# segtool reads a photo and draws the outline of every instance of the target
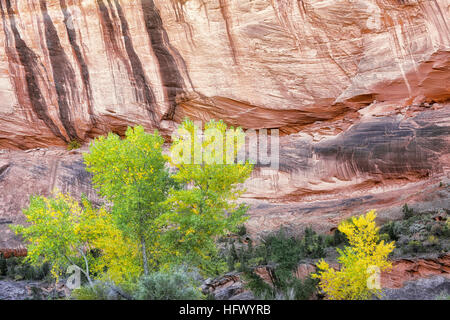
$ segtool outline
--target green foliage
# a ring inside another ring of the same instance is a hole
[[[242,225],[238,227],[237,234],[239,236],[243,236],[247,234],[247,232],[246,228],[244,224],[242,224]]]
[[[379,237],[380,241],[389,242],[391,239],[392,238],[388,235],[390,234],[385,233],[381,233]]]
[[[81,300],[131,300],[131,295],[120,287],[112,283],[100,281],[96,281],[92,286],[82,286],[79,288],[72,291],[71,294],[70,299]]]
[[[107,292],[105,286],[104,286],[100,284],[95,284],[93,287],[89,286],[83,286],[77,289],[73,290],[71,294],[71,298],[77,300],[109,300]]]
[[[447,219],[443,227],[443,236],[447,238],[450,238],[450,218],[447,218]]]
[[[385,234],[390,237],[383,240],[396,241],[396,247],[393,253],[394,256],[403,256],[406,254],[415,256],[419,254],[435,252],[439,253],[446,252],[450,249],[450,233],[447,226],[449,220],[445,218],[445,212],[442,219],[436,219],[436,211],[418,213],[408,216],[408,218],[396,221],[391,221],[383,225],[380,229],[381,235]]]
[[[423,251],[423,246],[421,242],[416,240],[413,240],[408,243],[408,251],[417,253]]]
[[[404,217],[404,219],[408,219],[412,217],[414,214],[413,209],[408,207],[409,206],[405,203],[403,207],[402,206],[402,210]]]
[[[326,245],[325,240],[323,236],[318,234],[309,227],[305,229],[305,233],[300,245],[302,249],[302,256],[310,258],[319,258],[323,257],[325,253],[324,250]]]
[[[199,284],[196,280],[196,275],[183,269],[178,268],[166,271],[155,272],[141,278],[139,282],[135,293],[134,298],[138,300],[198,300],[204,298],[199,288]]]
[[[249,272],[249,280],[248,284],[256,296],[265,299],[289,299],[302,300],[310,298],[316,291],[317,280],[308,278],[304,280],[297,279],[294,275],[300,261],[305,258],[318,258],[324,256],[324,237],[315,233],[311,228],[306,228],[304,236],[300,239],[289,235],[287,231],[282,229],[276,233],[270,234],[263,239],[261,245],[254,251],[262,255],[265,268],[269,275],[271,281],[271,285],[266,284],[253,270]]]
[[[0,276],[6,276],[8,272],[8,268],[7,259],[2,255],[4,254],[0,253]]]
[[[311,259],[323,257],[325,253],[325,237],[314,232],[311,228],[307,228],[303,237],[299,238],[290,235],[286,229],[281,229],[276,232],[268,234],[261,239],[261,243],[256,246],[254,246],[250,238],[247,244],[231,239],[227,247],[222,253],[225,257],[230,272],[236,270],[243,273],[248,287],[258,299],[309,299],[316,291],[317,279],[306,278],[302,280],[295,277],[295,272],[302,259]],[[254,270],[263,268],[270,279],[270,284],[264,281],[259,274]]]
[[[348,244],[348,241],[346,235],[341,232],[337,229],[336,229],[331,236],[326,236],[325,241],[326,246],[331,247],[336,247],[341,245],[342,244]]]
[[[280,229],[278,232],[267,235],[262,240],[262,246],[258,248],[258,251],[262,253],[264,264],[276,264],[279,268],[280,271],[288,271],[288,272],[297,266],[300,260],[302,253],[306,251],[301,240],[295,237],[290,236],[286,230]]]
[[[67,145],[67,150],[72,150],[81,148],[81,143],[77,140],[71,140]]]
[[[401,233],[402,232],[400,227],[399,224],[396,223],[391,221],[384,225],[380,228],[380,233],[388,235],[390,240],[394,241],[398,241]]]
[[[240,240],[237,242],[231,239],[227,247],[222,253],[228,265],[229,271],[237,270],[238,271],[247,271],[258,265],[276,265],[280,272],[285,271],[290,274],[290,270],[294,270],[295,268],[302,259],[312,259],[324,257],[326,245],[325,236],[317,234],[310,228],[306,228],[304,236],[300,238],[291,236],[287,230],[281,228],[279,231],[271,233],[263,237],[260,244],[254,248],[252,239],[249,239],[247,245],[243,244]]]
[[[291,275],[290,277],[283,279],[283,282],[279,282],[275,285],[271,285],[267,283],[260,277],[254,273],[246,273],[245,275],[248,282],[247,286],[252,292],[257,299],[266,300],[307,300],[312,298],[317,292],[317,285],[319,281],[310,277],[303,279],[299,279]]]
[[[28,226],[18,225],[11,227],[17,234],[21,234],[24,240],[28,242],[28,254],[25,260],[35,267],[47,262],[52,264],[51,272],[57,278],[64,273],[69,265],[77,265],[90,282],[91,265],[95,260],[93,244],[107,232],[105,226],[110,224],[108,220],[108,215],[104,209],[94,209],[88,199],[82,198],[82,205],[69,196],[57,192],[53,197],[31,196],[29,207],[23,211],[27,219]]]
[[[198,133],[199,128],[194,125],[192,121],[186,120],[180,125],[179,130],[189,135],[173,136],[171,162],[176,166],[177,170],[173,177],[179,184],[190,186],[181,190],[172,190],[165,204],[172,209],[166,212],[159,217],[160,226],[164,230],[160,242],[167,253],[163,263],[170,266],[185,263],[198,268],[204,273],[212,274],[225,268],[224,264],[218,258],[215,240],[228,233],[237,231],[237,227],[243,224],[246,219],[247,206],[235,202],[244,191],[239,186],[249,177],[253,166],[247,163],[242,164],[222,162],[217,155],[213,156],[206,151],[213,144],[226,137],[226,125],[221,121],[217,122],[213,120],[206,124],[206,129],[214,130],[222,134],[215,138],[205,138],[198,146],[190,143]],[[184,153],[181,160],[177,158],[178,152]],[[184,157],[189,152],[193,157]],[[219,267],[218,263],[224,265]],[[222,140],[223,145],[227,144]]]
[[[16,280],[43,280],[47,279],[50,275],[50,271],[51,267],[49,263],[45,262],[39,265],[32,265],[23,258],[21,257],[16,257],[4,258],[2,254],[0,254],[0,276],[10,278]]]
[[[436,224],[431,225],[430,229],[430,233],[436,236],[442,236],[444,232],[445,224],[443,227],[443,225],[439,223],[434,223]]]
[[[450,300],[450,296],[449,292],[443,291],[438,295],[436,296],[435,300]]]
[[[325,237],[318,234],[309,227],[305,229],[303,237],[299,238],[290,236],[287,230],[283,229],[265,236],[262,240],[262,245],[257,248],[256,252],[261,254],[263,258],[263,263],[268,264],[274,263],[284,270],[291,270],[297,266],[301,259],[309,258],[313,259],[322,257],[324,256],[325,242]]]
[[[158,243],[158,227],[154,221],[166,210],[163,203],[166,199],[169,191],[174,185],[166,166],[166,160],[162,153],[162,146],[164,141],[157,131],[152,134],[146,134],[142,125],[134,128],[128,128],[125,134],[125,138],[121,139],[118,135],[111,133],[106,137],[100,137],[90,144],[90,153],[84,154],[87,170],[93,174],[93,184],[105,198],[113,203],[112,213],[116,224],[123,231],[125,236],[137,241],[141,244],[142,257],[145,271],[147,274],[149,266],[156,264],[155,253],[158,249],[153,245]],[[150,260],[146,256],[150,254]]]

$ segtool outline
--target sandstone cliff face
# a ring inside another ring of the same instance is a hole
[[[20,212],[30,193],[49,193],[54,185],[78,195],[83,191],[95,197],[83,168],[81,155],[52,149],[75,139],[85,142],[108,131],[123,133],[128,125],[141,124],[150,130],[156,128],[169,135],[177,122],[186,116],[199,120],[218,118],[247,129],[280,129],[280,170],[258,168],[249,182],[244,200],[254,204],[249,227],[253,233],[288,225],[298,228],[310,224],[323,231],[329,231],[344,217],[369,208],[386,209],[382,217],[391,218],[397,214],[393,208],[407,202],[426,203],[428,207],[448,207],[449,191],[448,182],[450,162],[449,142],[450,124],[450,1],[441,0],[161,0],[0,0],[0,150],[0,219],[22,220]],[[18,151],[38,147],[51,150]]]
[[[350,0],[317,1],[271,0],[240,1],[234,0],[129,0],[1,0],[0,48],[1,68],[0,148],[27,148],[55,144],[74,139],[84,140],[107,130],[123,131],[127,124],[141,123],[149,127],[168,129],[172,119],[178,120],[187,115],[198,119],[221,118],[245,128],[279,128],[288,133],[301,131],[324,135],[333,135],[343,131],[360,116],[356,111],[376,102],[383,102],[381,109],[371,113],[398,112],[408,106],[433,101],[445,101],[450,95],[450,34],[448,1]]]

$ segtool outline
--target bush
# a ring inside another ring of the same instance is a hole
[[[6,257],[5,259],[2,253],[0,253],[0,276],[6,276],[8,271]]]
[[[402,210],[404,217],[405,220],[410,218],[414,216],[414,213],[412,208],[409,208],[407,204],[405,203],[403,207],[402,206]]]
[[[122,288],[112,283],[99,281],[95,281],[92,286],[86,285],[72,291],[71,295],[71,299],[82,300],[128,300],[132,298],[130,294],[128,293]]]
[[[11,257],[7,259],[0,253],[0,276],[2,276],[17,280],[43,280],[50,276],[50,271],[51,267],[49,263],[45,262],[36,266],[32,265],[23,258],[21,257]]]
[[[433,224],[432,224],[429,231],[434,235],[439,236],[441,236],[443,233],[443,228],[440,223],[435,223]]]
[[[297,299],[301,300],[310,298],[317,291],[316,286],[318,280],[309,278],[302,280],[295,277],[295,272],[302,259],[312,259],[324,257],[327,245],[334,243],[339,244],[344,242],[341,232],[336,232],[333,236],[327,237],[318,234],[309,227],[305,229],[303,237],[298,237],[290,235],[287,229],[282,228],[276,232],[271,233],[261,238],[261,242],[258,246],[254,246],[250,238],[246,246],[239,238],[238,240],[231,238],[227,248],[221,252],[227,262],[229,271],[237,271],[242,272],[247,286],[253,293],[257,297],[261,299]],[[264,266],[270,278],[270,284],[264,281],[255,271],[256,267]]]
[[[314,258],[320,258],[324,256],[325,242],[324,237],[318,234],[309,227],[305,229],[305,234],[300,244],[301,249],[301,253],[303,257]]]
[[[388,235],[390,240],[394,241],[398,241],[400,237],[402,230],[401,231],[401,226],[400,224],[396,222],[391,221],[387,223],[380,228],[380,233],[382,234],[386,234]]]
[[[431,247],[439,251],[442,248],[439,240],[436,236],[432,235],[430,235],[424,243],[424,247]]]
[[[325,242],[326,246],[331,247],[336,247],[342,244],[348,244],[347,237],[341,232],[337,229],[336,229],[331,236],[327,236],[325,240]]]
[[[71,140],[67,145],[67,150],[72,150],[81,148],[81,143],[77,140]]]
[[[391,240],[390,236],[388,235],[390,234],[385,233],[381,233],[380,235],[380,239],[378,240],[382,241],[387,242]]]
[[[445,237],[449,237],[450,239],[450,219],[447,219],[445,224],[443,228],[443,236]]]
[[[239,226],[237,231],[237,235],[241,236],[245,236],[247,233],[247,231],[245,225],[240,225],[242,226]]]
[[[247,270],[250,266],[259,264],[263,260],[255,252],[253,247],[253,243],[251,239],[248,240],[247,246],[240,244],[239,248],[236,248],[236,244],[232,241],[231,244],[228,248],[222,255],[227,263],[228,269],[229,272],[236,270],[240,272]]]
[[[311,276],[320,280],[319,286],[327,296],[328,299],[337,300],[362,300],[369,299],[374,295],[380,296],[381,292],[381,288],[377,282],[377,272],[381,272],[390,268],[391,264],[388,260],[388,255],[394,250],[394,243],[385,243],[379,239],[379,229],[375,223],[376,214],[374,209],[365,215],[358,217],[352,218],[352,223],[344,222],[339,225],[339,230],[348,236],[350,246],[346,246],[343,250],[337,249],[340,255],[338,261],[341,265],[340,270],[336,270],[332,268],[322,259],[317,265],[318,272]],[[369,285],[369,280],[375,280],[375,285]]]
[[[155,272],[147,276],[142,277],[139,282],[135,293],[134,298],[138,300],[198,300],[203,298],[203,295],[198,287],[199,283],[197,283],[195,274],[188,272],[183,269],[175,269],[177,270]]]
[[[435,300],[450,300],[450,294],[448,292],[444,291],[443,290],[440,294],[435,297]]]
[[[260,245],[254,248],[250,240],[247,246],[241,245],[238,249],[232,242],[227,254],[227,261],[230,269],[235,269],[242,272],[247,283],[246,285],[258,299],[279,299],[283,300],[290,299],[302,300],[310,298],[316,291],[316,285],[319,281],[310,278],[303,280],[296,278],[294,273],[301,260],[305,258],[315,258],[324,256],[325,241],[325,237],[317,234],[310,228],[306,228],[303,238],[298,238],[290,235],[286,229],[280,229],[279,231],[266,235],[262,240]],[[270,278],[270,284],[265,282],[255,271],[255,268],[263,264]]]
[[[307,251],[305,247],[305,242],[300,239],[290,236],[289,236],[287,230],[281,229],[278,232],[270,234],[264,238],[263,238],[261,246],[257,247],[257,252],[260,253],[265,264],[276,264],[281,269],[292,269],[297,266],[301,258],[303,252]]]
[[[317,285],[319,281],[310,277],[308,277],[302,280],[297,278],[291,274],[289,277],[284,278],[282,282],[279,281],[275,284],[271,285],[267,283],[260,277],[254,273],[246,275],[247,282],[248,280],[247,286],[252,292],[257,299],[266,300],[307,300],[314,296],[317,292]]]

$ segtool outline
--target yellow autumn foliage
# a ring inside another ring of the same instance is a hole
[[[112,215],[103,207],[97,209],[93,207],[87,199],[83,198],[80,202],[68,195],[55,190],[51,197],[31,197],[30,206],[23,211],[27,218],[28,226],[19,225],[10,227],[28,242],[28,261],[37,265],[44,261],[52,262],[52,268],[51,272],[56,279],[65,274],[68,265],[78,264],[91,277],[94,273],[97,278],[107,279],[116,283],[122,283],[130,280],[142,274],[142,266],[140,262],[138,244],[123,235],[122,231],[114,223]],[[93,250],[99,251],[97,257],[92,254]],[[82,259],[83,255],[86,261]]]
[[[338,229],[347,236],[350,246],[345,247],[344,250],[337,249],[340,255],[338,261],[341,265],[340,270],[336,270],[327,263],[322,258],[317,265],[318,272],[311,276],[320,279],[319,286],[325,293],[327,299],[334,300],[359,300],[370,299],[373,295],[380,296],[381,292],[379,277],[381,272],[391,268],[391,264],[388,260],[388,256],[394,249],[394,242],[387,243],[379,240],[379,230],[375,222],[376,214],[374,209],[365,215],[358,217],[353,217],[350,221],[346,221],[340,224]]]

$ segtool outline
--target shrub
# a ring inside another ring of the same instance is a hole
[[[443,290],[440,294],[435,297],[435,300],[450,300],[450,294],[448,292],[444,291]]]
[[[444,237],[450,237],[450,219],[447,219],[445,224],[443,228],[443,233]]]
[[[318,234],[309,227],[305,229],[305,234],[300,244],[301,248],[301,253],[303,257],[316,258],[320,258],[324,256],[325,242],[324,237]]]
[[[341,232],[337,229],[336,229],[331,236],[327,236],[325,240],[326,247],[327,246],[332,247],[336,247],[342,244],[348,244],[347,237]]]
[[[386,233],[389,237],[390,240],[394,241],[398,241],[401,234],[401,226],[400,224],[396,222],[391,221],[381,227],[380,229],[380,233]]]
[[[265,282],[260,278],[254,278],[254,281],[250,281],[248,286],[251,290],[257,299],[266,300],[307,300],[311,298],[317,291],[317,286],[318,280],[309,277],[304,280],[299,279],[292,277],[282,287],[278,286],[273,286]]]
[[[83,286],[77,289],[74,289],[71,294],[71,299],[82,300],[127,300],[131,299],[131,295],[127,293],[124,289],[114,284],[109,282],[95,281],[92,286]]]
[[[67,145],[67,150],[72,150],[81,148],[81,143],[77,140],[71,140]]]
[[[301,254],[305,251],[304,244],[301,239],[296,238],[288,235],[288,232],[284,229],[280,229],[279,231],[268,235],[262,239],[262,245],[257,248],[257,252],[260,253],[263,258],[263,263],[268,264],[277,264],[280,269],[285,270],[291,270],[298,265],[301,258]]]
[[[17,234],[21,234],[24,239],[29,242],[28,247],[28,254],[25,260],[34,266],[38,266],[45,262],[51,262],[52,266],[51,273],[57,278],[65,273],[68,266],[73,265],[79,266],[81,271],[91,283],[92,271],[96,271],[103,266],[95,254],[96,245],[105,237],[109,238],[116,231],[110,215],[104,208],[95,209],[89,201],[84,197],[80,203],[70,196],[57,192],[53,197],[31,196],[29,207],[23,210],[29,226],[18,225],[10,226]],[[121,238],[115,238],[114,244],[120,244]]]
[[[51,267],[48,262],[32,265],[22,257],[11,257],[7,259],[0,253],[0,276],[4,276],[12,279],[21,280],[43,280],[50,276],[50,271]]]
[[[2,253],[0,253],[0,276],[6,276],[8,271],[6,257],[5,259]]]
[[[374,294],[379,296],[381,293],[381,288],[377,285],[369,285],[373,279],[377,276],[377,271],[381,272],[391,267],[391,265],[387,258],[394,248],[393,242],[387,244],[379,240],[378,228],[374,221],[376,217],[374,209],[365,215],[352,219],[352,223],[344,222],[339,225],[338,229],[348,237],[350,246],[345,247],[344,250],[337,249],[340,255],[337,261],[342,265],[339,271],[330,267],[323,259],[317,264],[318,272],[312,275],[315,278],[320,279],[319,287],[325,292],[327,298],[333,300],[349,299],[354,300],[370,299]]]
[[[433,247],[439,250],[440,248],[441,250],[441,245],[439,240],[436,236],[432,235],[430,235],[424,243],[425,246],[428,247]]]
[[[411,252],[417,253],[423,251],[423,246],[421,242],[416,240],[413,240],[408,243],[406,250],[403,251],[406,252],[404,253]]]
[[[319,281],[310,277],[303,279],[295,278],[292,274],[288,277],[283,279],[283,282],[271,285],[267,283],[260,277],[254,273],[246,275],[247,282],[248,280],[247,286],[252,292],[257,299],[268,300],[309,300],[317,291],[317,285]]]
[[[228,267],[228,271],[232,271],[236,270],[240,272],[246,271],[251,265],[256,265],[262,262],[262,258],[256,254],[253,245],[251,238],[250,238],[246,246],[241,243],[239,248],[236,248],[236,245],[233,241],[226,251],[221,253],[224,258]]]
[[[182,269],[174,269],[176,270],[161,271],[155,272],[141,278],[139,282],[133,298],[140,300],[198,300],[203,298],[194,274]]]
[[[239,236],[243,236],[247,234],[247,231],[245,225],[242,225],[238,227],[237,234]]]
[[[410,218],[413,217],[414,213],[412,208],[409,208],[407,204],[405,203],[403,207],[402,206],[402,210],[404,217],[405,220]]]
[[[390,236],[388,235],[390,234],[385,233],[381,233],[380,236],[380,241],[382,241],[387,242],[391,240]]]
[[[434,235],[439,236],[443,234],[443,228],[441,224],[439,223],[433,223],[430,228],[430,232]]]
[[[286,229],[280,229],[279,231],[266,235],[262,240],[260,245],[254,248],[250,240],[247,246],[241,246],[237,249],[234,243],[232,243],[228,252],[227,260],[230,268],[233,265],[235,269],[242,272],[247,284],[246,285],[258,299],[292,299],[301,300],[310,298],[317,290],[316,288],[317,280],[308,278],[304,280],[296,278],[294,273],[301,259],[306,258],[320,257],[324,255],[325,239],[324,237],[315,233],[311,228],[307,228],[303,237],[299,238],[290,235]],[[255,271],[255,267],[259,265],[265,265],[265,269],[270,277],[270,284],[264,281]]]

